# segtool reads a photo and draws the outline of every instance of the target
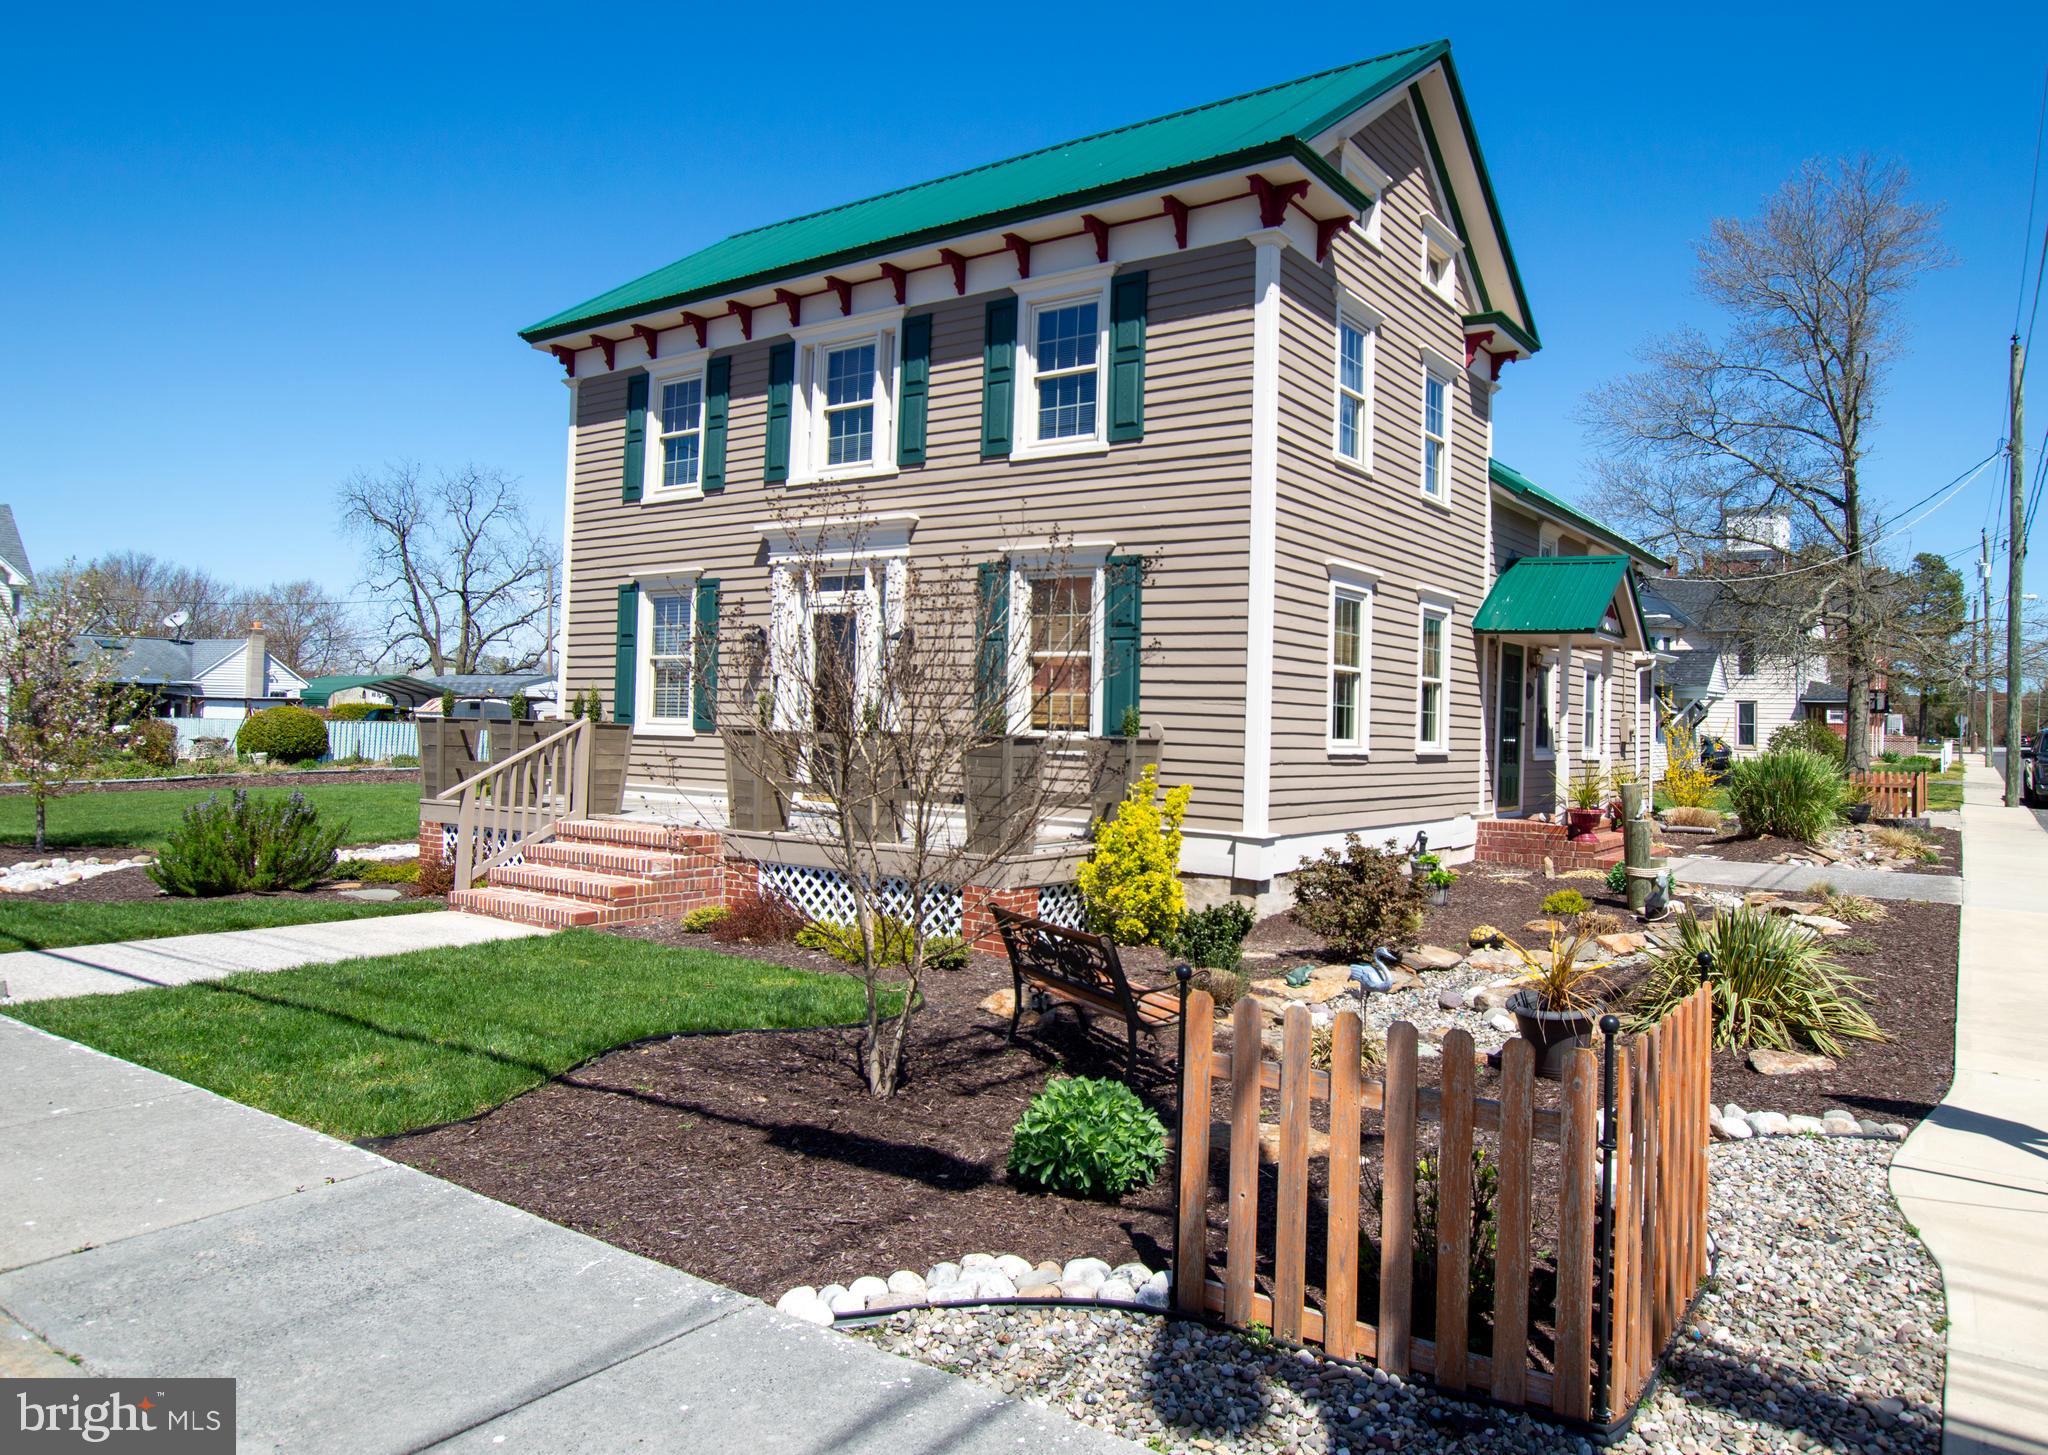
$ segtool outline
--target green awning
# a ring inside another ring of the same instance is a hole
[[[325,706],[335,693],[353,689],[371,689],[390,697],[395,704],[402,707],[415,706],[439,696],[439,690],[427,683],[406,675],[346,675],[337,674],[317,677],[309,680],[300,694],[300,701],[310,706]]]
[[[1522,557],[1501,573],[1475,617],[1473,630],[1484,633],[1541,636],[1591,636],[1638,648],[1644,639],[1629,557],[1618,555],[1585,556]]]

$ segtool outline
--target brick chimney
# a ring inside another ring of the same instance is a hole
[[[245,678],[244,697],[262,701],[267,695],[267,638],[262,622],[255,621],[250,624],[245,657]]]

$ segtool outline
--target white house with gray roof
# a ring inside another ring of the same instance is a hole
[[[6,590],[7,607],[10,614],[18,614],[33,583],[33,573],[27,553],[10,505],[0,504],[0,586]]]
[[[269,651],[266,634],[258,628],[242,638],[189,640],[109,635],[82,636],[78,640],[79,657],[96,652],[115,656],[114,681],[149,692],[157,699],[159,716],[232,721],[269,706],[297,700],[307,681],[294,668]]]

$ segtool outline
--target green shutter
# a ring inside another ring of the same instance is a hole
[[[764,480],[771,482],[787,481],[789,475],[791,409],[795,362],[795,346],[793,342],[782,342],[770,349]]]
[[[706,372],[702,453],[700,479],[702,491],[707,494],[721,492],[725,486],[727,429],[728,424],[731,362],[729,355],[710,360]]]
[[[898,453],[898,465],[922,465],[926,459],[926,430],[932,317],[926,314],[905,319],[903,330],[903,356]]]
[[[644,475],[646,421],[649,393],[649,379],[645,373],[636,373],[628,379],[622,475],[622,501],[633,502],[642,499]]]
[[[634,717],[637,657],[637,623],[639,600],[639,589],[636,583],[629,582],[618,587],[613,721],[631,724]]]
[[[1009,567],[1004,561],[982,563],[977,567],[979,640],[976,653],[975,704],[977,718],[985,735],[1001,735],[1008,731],[1008,709]]]
[[[1011,452],[1015,401],[1015,360],[1019,302],[1013,297],[994,299],[986,305],[985,326],[982,454],[984,458],[1008,456]]]
[[[1104,629],[1103,720],[1100,730],[1105,735],[1120,734],[1122,718],[1127,710],[1140,708],[1143,560],[1137,556],[1114,556],[1107,559],[1105,572]]]
[[[696,585],[693,610],[693,632],[695,640],[695,657],[693,677],[693,728],[699,732],[713,731],[716,725],[715,701],[717,686],[719,591],[720,582],[716,579],[700,579]]]
[[[1142,439],[1144,431],[1143,397],[1148,295],[1148,273],[1142,271],[1117,274],[1111,286],[1111,335],[1108,439],[1113,442]]]

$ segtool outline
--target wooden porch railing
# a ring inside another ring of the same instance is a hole
[[[592,756],[592,723],[578,718],[523,750],[488,767],[437,795],[437,800],[457,804],[453,886],[461,890],[471,887],[477,878],[531,844],[551,838],[559,821],[583,816],[589,809]]]

